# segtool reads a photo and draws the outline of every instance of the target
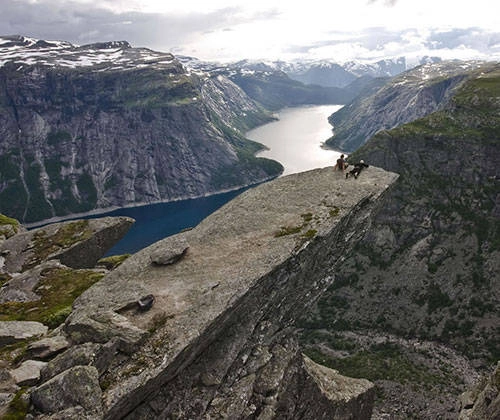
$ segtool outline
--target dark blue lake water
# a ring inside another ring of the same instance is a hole
[[[195,199],[184,200],[175,202],[153,204],[137,207],[124,208],[101,214],[85,217],[94,218],[108,216],[126,216],[134,218],[136,221],[122,240],[115,245],[106,255],[118,255],[128,253],[134,253],[168,236],[178,233],[184,229],[194,227],[209,215],[248,188],[238,190]]]

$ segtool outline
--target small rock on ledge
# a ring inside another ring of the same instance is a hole
[[[188,242],[183,238],[176,238],[172,241],[170,243],[166,244],[151,254],[151,263],[158,265],[169,265],[173,264],[177,262],[184,257],[189,248]]]

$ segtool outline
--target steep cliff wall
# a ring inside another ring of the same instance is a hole
[[[221,77],[216,80],[189,73],[170,55],[132,48],[127,44],[110,44],[60,48],[36,45],[22,46],[13,41],[17,49],[12,53],[14,47],[4,43],[1,47],[7,58],[0,70],[0,211],[23,221],[32,221],[105,207],[197,196],[264,180],[280,173],[281,167],[278,163],[252,156],[262,146],[244,139],[239,130],[268,120],[269,116],[230,81]]]
[[[161,241],[137,253],[79,298],[62,331],[75,346],[50,362],[42,372],[42,383],[31,394],[34,415],[58,413],[66,418],[81,418],[82,413],[99,418],[214,418],[369,418],[374,395],[369,381],[346,378],[301,356],[296,337],[295,321],[328,285],[336,281],[337,267],[370,223],[372,208],[397,175],[370,167],[357,182],[346,181],[342,174],[326,168],[274,180],[246,192],[210,216],[194,229]],[[137,303],[142,300],[151,304],[142,311]]]
[[[499,178],[500,152],[500,70],[498,65],[488,65],[470,75],[443,110],[393,130],[379,133],[349,159],[361,159],[399,173],[400,177],[374,214],[374,221],[364,239],[346,259],[338,274],[340,281],[325,293],[305,324],[310,329],[303,338],[315,350],[310,354],[345,373],[368,375],[363,366],[375,366],[368,378],[375,381],[389,400],[394,399],[400,413],[427,418],[457,415],[456,398],[473,379],[470,359],[475,367],[485,368],[500,359],[500,318],[500,189]],[[451,357],[439,367],[432,362],[451,349],[458,350],[465,359]],[[434,348],[424,341],[446,344],[447,348]],[[377,332],[371,340],[361,339],[367,331]],[[404,382],[413,382],[413,390],[407,393]],[[382,402],[379,408],[386,414],[395,413],[384,409]],[[431,356],[425,363],[424,351]]]
[[[364,91],[350,103],[332,115],[329,120],[334,127],[334,136],[326,141],[327,145],[335,149],[350,152],[354,151],[365,143],[380,130],[391,129],[425,116],[442,108],[453,95],[455,90],[467,76],[467,72],[479,66],[478,62],[467,63],[459,62],[443,62],[423,65],[402,74],[389,80],[380,87]]]

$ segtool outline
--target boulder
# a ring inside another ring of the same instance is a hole
[[[39,382],[41,369],[46,365],[46,362],[31,360],[27,360],[21,364],[18,368],[10,372],[15,382],[19,386],[34,386]]]
[[[63,264],[72,268],[93,268],[101,257],[117,242],[124,236],[135,220],[127,217],[105,217],[96,219],[69,221],[56,223],[14,235],[0,244],[0,254],[4,255],[4,269],[11,273],[25,271],[47,260],[57,259]]]
[[[99,376],[96,368],[92,366],[77,366],[65,371],[34,389],[31,394],[31,400],[36,410],[46,414],[52,414],[77,407],[81,407],[90,415],[98,415],[102,414],[101,391],[98,380]]]
[[[336,370],[330,369],[324,366],[317,364],[307,357],[303,356],[305,370],[307,374],[303,391],[308,389],[312,392],[309,396],[306,392],[302,392],[301,399],[304,403],[304,418],[324,418],[368,420],[371,418],[375,396],[375,385],[366,379],[349,378],[339,374]],[[320,406],[322,401],[328,401],[322,411]],[[315,404],[310,404],[310,401],[315,401]],[[329,411],[329,415],[324,415]]]
[[[44,382],[75,366],[86,366],[90,365],[95,366],[101,376],[106,370],[111,359],[117,351],[117,342],[111,342],[104,345],[93,343],[88,343],[80,345],[75,345],[65,352],[60,354],[46,364],[41,373]]]
[[[181,236],[175,236],[169,241],[165,241],[160,249],[156,249],[151,255],[151,263],[158,265],[167,265],[174,264],[184,257],[187,252],[189,248],[189,245],[185,238]]]
[[[7,345],[35,337],[42,336],[47,333],[48,327],[38,322],[30,321],[0,321],[0,346]]]
[[[52,337],[48,337],[38,341],[29,344],[27,348],[27,354],[32,358],[41,360],[45,360],[53,358],[56,355],[67,349],[70,345],[68,341],[65,336],[60,335]]]

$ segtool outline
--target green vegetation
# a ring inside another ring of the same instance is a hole
[[[12,218],[9,217],[2,214],[0,214],[0,226],[5,225],[12,225],[17,232],[18,226],[19,228],[19,223],[16,219]]]
[[[22,302],[8,302],[0,304],[0,320],[4,321],[21,320],[41,322],[51,328],[55,328],[60,325],[64,321],[71,311],[71,305],[76,298],[93,284],[100,280],[104,275],[91,270],[76,270],[64,268],[49,268],[41,272],[41,279],[34,291],[40,296],[40,300],[36,301]]]
[[[339,215],[340,209],[338,207],[334,206],[333,208],[329,210],[329,216],[332,217],[337,217]]]
[[[78,242],[86,240],[92,236],[92,230],[90,229],[88,220],[79,220],[77,221],[64,224],[52,235],[50,237],[45,230],[39,230],[34,236],[33,241],[34,245],[33,258],[23,266],[23,271],[33,267],[38,264],[52,254],[60,249],[69,247]]]
[[[337,370],[342,374],[351,377],[368,379],[372,381],[381,380],[389,380],[396,381],[403,384],[410,383],[416,383],[431,386],[448,382],[447,378],[432,372],[423,365],[413,362],[405,355],[405,351],[396,344],[386,343],[380,344],[373,345],[367,350],[363,350],[359,351],[353,355],[343,358],[331,358],[323,354],[314,348],[307,349],[305,353],[316,362]]]
[[[315,237],[317,233],[317,230],[315,229],[309,229],[309,230],[305,232],[302,236],[303,239],[308,240],[309,240]]]
[[[33,221],[46,219],[53,216],[50,204],[47,202],[40,180],[41,167],[39,163],[33,161],[26,170],[25,177],[25,181],[29,191],[30,192],[29,201],[27,208],[26,221]]]
[[[15,219],[6,216],[0,213],[0,236],[3,236],[8,237],[18,232],[20,226],[19,222]]]
[[[94,184],[92,177],[88,174],[84,172],[79,178],[76,184],[77,184],[78,189],[82,198],[82,207],[86,210],[92,209],[96,206],[97,202],[97,191]]]
[[[12,401],[9,404],[7,411],[2,418],[4,420],[20,420],[25,419],[28,412],[29,406],[29,399],[25,395],[27,388],[21,388],[16,394]]]
[[[302,230],[302,225],[298,226],[287,226],[289,227],[284,226],[280,227],[280,231],[275,232],[274,237],[281,237],[291,235],[298,233]]]
[[[123,263],[126,259],[130,257],[131,254],[123,254],[121,255],[115,255],[99,259],[97,263],[97,266],[106,268],[108,270],[112,270],[116,268]]]

